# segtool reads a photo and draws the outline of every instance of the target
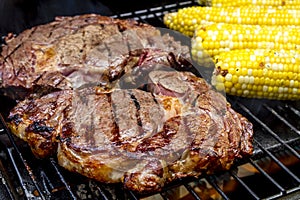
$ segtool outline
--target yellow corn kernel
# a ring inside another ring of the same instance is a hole
[[[254,0],[256,1],[250,0],[237,0],[233,1],[229,0],[198,0],[198,3],[201,5],[208,6],[221,7],[225,7],[225,6],[229,7],[229,6],[233,7],[248,6],[253,5],[264,6],[283,7],[291,8],[300,7],[300,0]]]
[[[202,59],[203,55],[212,57],[222,52],[238,49],[300,49],[300,40],[296,39],[300,37],[299,27],[277,26],[255,25],[225,24],[227,23],[213,23],[215,24],[200,26],[195,30],[195,34],[192,40],[192,55],[193,59],[197,61]],[[203,52],[204,50],[205,54],[201,53],[198,52]],[[280,60],[275,62],[280,63]],[[257,60],[254,57],[253,60]],[[271,57],[266,59],[272,59]]]
[[[243,49],[241,50],[234,50],[224,53],[219,54],[217,59],[214,60],[217,67],[215,68],[212,79],[213,80],[212,85],[216,86],[217,90],[221,89],[228,94],[252,98],[263,98],[283,100],[300,100],[300,50],[278,50],[258,49],[254,50],[250,49]],[[238,60],[234,62],[229,62],[230,64],[224,69],[223,67],[226,63],[225,55],[230,60]],[[251,69],[247,64],[249,62],[253,62],[254,57],[256,65],[253,65]],[[281,63],[269,63],[272,60],[277,60]],[[292,59],[294,60],[293,65],[288,62]],[[278,67],[269,67],[274,65]]]
[[[193,36],[195,30],[190,28],[191,26],[188,24],[192,24],[195,28],[200,25],[214,23],[244,24],[261,25],[292,25],[296,26],[300,25],[300,9],[292,9],[284,8],[255,6],[233,7],[208,7],[194,6],[180,9],[176,12],[172,13],[169,13],[164,16],[164,22],[167,27],[174,30],[179,31],[184,34],[188,36]]]

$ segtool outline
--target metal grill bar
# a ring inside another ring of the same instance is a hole
[[[101,196],[103,200],[110,200],[110,199],[103,188],[101,187],[103,186],[99,185],[98,184],[97,189]]]
[[[129,191],[128,194],[130,195],[130,199],[134,200],[138,200],[138,199],[135,194],[131,191]]]
[[[298,185],[300,183],[300,179],[293,173],[281,162],[267,149],[262,146],[258,141],[254,139],[254,143],[255,141],[256,145],[258,145],[260,149],[264,152],[277,164],[287,173],[296,181],[297,181]]]
[[[111,17],[116,18],[130,18],[139,21],[144,22],[148,22],[149,19],[157,17],[162,23],[162,18],[160,17],[164,15],[163,14],[167,12],[171,12],[175,11],[179,8],[182,8],[188,6],[196,5],[198,4],[194,1],[187,1],[181,2],[177,1],[176,3],[172,4],[163,5],[158,7],[151,8],[140,10],[122,13],[120,13],[117,11],[112,11],[116,14],[111,16]]]
[[[299,183],[299,177],[294,173],[276,157],[272,150],[275,146],[267,147],[269,148],[264,147],[262,143],[255,139],[255,143],[258,148],[263,154],[263,156],[269,157],[295,181],[297,185],[292,188],[286,189],[261,167],[257,163],[255,157],[242,161],[244,162],[248,162],[258,170],[262,176],[266,178],[273,185],[279,190],[280,193],[266,199],[279,197],[300,190]],[[37,182],[29,166],[15,143],[13,138],[8,131],[0,128],[0,134],[7,134],[12,144],[12,148],[9,147],[5,148],[14,167],[19,180],[25,193],[29,193],[20,171],[18,171],[17,164],[13,153],[17,152],[18,159],[20,159],[26,169],[29,176],[34,185],[37,189],[42,199],[46,199],[51,192],[47,188],[53,189],[55,187],[48,178],[47,173],[42,173],[42,177],[44,188],[41,187]],[[114,11],[115,15],[111,17],[124,18],[131,18],[142,22],[151,24],[152,20],[154,19],[160,23],[158,24],[163,24],[163,14],[167,12],[171,12],[175,11],[179,8],[187,6],[195,5],[197,1],[183,1],[185,2],[176,1],[176,3],[161,5],[161,6],[122,13]],[[297,147],[291,147],[292,142],[300,139],[300,138],[294,138],[293,140],[285,141],[281,138],[273,131],[249,109],[243,104],[238,102],[237,105],[258,124],[258,125],[279,142],[280,143],[276,146],[283,147],[293,154],[298,160],[300,158]],[[50,162],[56,174],[66,189],[70,199],[77,199],[77,195],[72,191],[72,187],[68,183],[67,178],[57,164],[55,159],[51,158],[49,162]],[[235,173],[235,169],[228,172],[254,199],[260,199],[259,195],[255,193],[247,183]],[[264,107],[294,132],[300,135],[300,131],[274,109],[265,103]],[[226,200],[230,199],[228,195],[222,190],[216,182],[216,175],[202,177],[222,196],[222,198]],[[201,199],[193,187],[190,185],[188,180],[182,178],[181,182],[185,189],[196,199]],[[101,184],[97,184],[96,188],[101,199],[111,199],[109,192]],[[139,200],[142,197],[130,191],[122,190],[129,199]],[[296,115],[300,117],[300,111],[296,108],[289,106],[287,107]],[[8,195],[13,200],[14,196],[7,184],[5,184]],[[168,199],[167,195],[161,194],[162,199]],[[5,128],[5,123],[1,115],[1,121]],[[164,188],[167,192],[172,186],[169,188]],[[5,179],[1,179],[5,182]]]
[[[38,185],[38,183],[37,183],[30,167],[27,162],[23,157],[23,156],[18,149],[7,126],[6,125],[5,121],[1,113],[0,114],[0,120],[6,133],[7,133],[10,140],[14,148],[13,148],[16,152],[23,165],[23,167],[27,169],[27,172],[30,178],[38,192],[41,199],[44,200],[45,200],[45,196],[44,196],[42,191]],[[16,164],[15,159],[13,156],[12,152],[12,148],[6,147],[7,152],[14,167],[14,169],[17,175],[22,188],[24,190],[25,194],[29,196],[30,193],[25,186],[25,184],[22,177],[17,165]]]
[[[160,194],[163,200],[169,200],[168,196],[164,193],[162,193]]]
[[[254,199],[258,200],[260,199],[252,189],[250,189],[250,187],[240,178],[232,171],[230,171],[230,173],[232,176],[233,177],[241,184]]]
[[[150,14],[151,12],[153,16],[161,21],[162,21],[162,18],[161,18],[163,15],[163,13],[157,12],[155,12],[155,10],[148,8],[147,10]],[[159,8],[160,9],[163,7]]]
[[[70,186],[66,181],[64,177],[60,171],[58,166],[57,165],[56,161],[52,158],[50,158],[50,162],[53,167],[55,170],[61,181],[62,182],[69,193],[70,194],[70,198],[74,199],[75,200],[77,199],[75,195],[72,191]]]
[[[14,196],[8,185],[7,181],[6,180],[7,177],[4,176],[0,170],[0,172],[1,182],[5,189],[6,193],[8,196],[8,198],[13,200],[14,198]],[[1,164],[2,166],[2,163]]]
[[[188,191],[189,191],[192,196],[197,200],[201,200],[201,199],[195,191],[189,184],[184,181],[183,182],[182,180],[183,184],[187,190]]]
[[[279,119],[285,124],[292,130],[300,136],[300,132],[297,128],[292,125],[284,118],[275,111],[275,110],[268,106],[269,105],[264,104],[264,107],[268,110],[275,116]]]
[[[42,181],[44,188],[44,192],[45,190],[46,195],[51,195],[51,191],[48,190],[49,186],[52,191],[54,188],[54,187],[48,177],[44,171],[42,171],[41,174]]]
[[[5,172],[0,171],[1,184],[2,184],[5,189],[6,193],[7,194],[9,199],[14,199],[14,196],[12,192],[9,187],[9,184],[6,179],[7,179],[7,178],[4,173]],[[1,127],[0,131],[0,135],[6,134],[5,133],[4,128],[3,130]],[[4,168],[2,161],[0,161],[0,162],[1,169],[5,169]]]
[[[224,200],[229,200],[229,198],[218,185],[218,183],[217,185],[215,181],[216,177],[213,175],[209,176],[208,176],[206,180],[211,184],[222,197]]]
[[[293,111],[296,115],[300,117],[300,111],[291,106],[289,106],[290,110]]]
[[[254,161],[252,161],[254,160],[250,158],[249,160],[252,165],[263,175],[279,189],[282,194],[285,194],[286,192],[286,190],[280,185],[268,174]]]
[[[29,196],[30,193],[25,186],[25,182],[24,182],[20,172],[18,169],[18,165],[17,167],[14,157],[13,159],[12,151],[11,149],[7,149],[9,150],[7,151],[10,159],[13,165],[13,166],[18,178],[21,185],[22,189],[27,197],[28,196]],[[44,196],[43,199],[45,199]]]
[[[239,103],[238,102],[239,107],[240,107],[249,115],[264,129],[274,138],[285,147],[291,152],[299,159],[300,159],[300,156],[298,152],[293,149],[293,148],[280,138],[277,134],[272,131],[270,127],[269,127],[259,119],[245,106]]]

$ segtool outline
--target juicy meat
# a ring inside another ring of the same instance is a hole
[[[48,95],[35,100],[31,99],[27,99],[18,103],[16,107],[11,111],[12,115],[10,115],[9,120],[14,123],[9,124],[12,132],[22,139],[27,142],[31,148],[32,152],[38,157],[43,158],[54,154],[57,150],[57,141],[60,129],[60,125],[63,118],[63,114],[70,104],[70,98],[72,95],[72,90],[65,90],[55,93],[51,93]]]
[[[119,88],[107,93],[97,93],[97,87],[91,87],[80,90],[69,90],[54,92],[37,99],[21,101],[9,114],[9,125],[14,133],[28,143],[36,156],[41,157],[57,154],[59,164],[68,170],[76,172],[99,181],[112,183],[123,182],[126,188],[140,192],[152,192],[161,190],[164,185],[176,179],[191,176],[198,176],[203,172],[212,173],[218,170],[225,170],[231,167],[235,159],[249,155],[253,152],[252,141],[252,124],[245,118],[233,110],[222,95],[216,92],[202,79],[188,72],[158,70],[150,72],[147,76],[147,87],[132,89]]]
[[[162,49],[171,52],[180,53],[186,56],[189,54],[188,48],[175,41],[172,37],[167,34],[161,35],[160,31],[154,27],[131,20],[122,20],[96,15],[91,14],[72,17],[59,17],[54,22],[34,27],[21,33],[18,37],[7,38],[6,43],[3,47],[0,56],[0,94],[19,100],[34,94],[37,96],[43,95],[55,90],[78,88],[91,83],[100,83],[106,85],[113,68],[123,68],[129,64],[134,65],[134,63],[128,63],[127,56],[129,52],[137,49],[150,48]]]
[[[122,182],[126,188],[139,192],[152,192],[161,190],[164,185],[176,179],[191,176],[198,176],[204,172],[209,173],[230,168],[236,159],[252,154],[252,124],[245,118],[233,110],[223,95],[216,92],[199,76],[201,71],[189,63],[189,50],[167,34],[163,35],[154,27],[128,20],[121,20],[95,15],[84,15],[73,17],[62,17],[51,23],[35,27],[22,33],[16,37],[7,39],[0,56],[0,94],[8,96],[19,101],[7,118],[8,124],[14,134],[28,143],[34,154],[41,159],[56,155],[60,165],[69,170],[99,181],[111,183]]]

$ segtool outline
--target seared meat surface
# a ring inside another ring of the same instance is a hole
[[[199,77],[202,73],[189,62],[189,52],[187,47],[183,46],[168,35],[161,35],[159,31],[153,27],[135,22],[115,19],[94,15],[58,18],[55,22],[30,29],[13,38],[8,38],[0,57],[0,93],[19,101],[6,119],[13,134],[27,142],[35,156],[41,158],[56,156],[60,165],[70,171],[79,173],[90,178],[103,182],[113,183],[122,182],[125,188],[139,192],[152,192],[161,190],[165,185],[178,178],[193,176],[229,169],[237,158],[251,155],[253,151],[252,140],[253,131],[251,122],[233,110],[225,97],[211,88],[204,79]]]
[[[149,74],[149,81],[150,86],[146,91],[139,89],[116,89],[109,93],[102,93],[96,94],[97,89],[93,87],[80,90],[70,90],[60,91],[43,96],[42,98],[20,102],[12,111],[9,117],[9,125],[15,134],[28,142],[34,152],[38,157],[42,157],[57,154],[59,164],[68,170],[76,172],[99,181],[113,183],[122,181],[126,188],[140,192],[151,192],[160,190],[164,185],[175,179],[190,176],[199,176],[202,172],[211,173],[218,170],[230,169],[235,159],[252,153],[252,126],[250,122],[232,109],[223,96],[212,90],[204,80],[188,72],[166,71],[156,71]],[[182,90],[186,95],[179,94],[178,90],[170,93],[175,85],[183,85]],[[166,85],[168,77],[173,82],[173,86]]]
[[[186,56],[189,54],[188,48],[181,45],[167,34],[161,35],[159,30],[149,25],[139,23],[132,20],[122,20],[92,14],[72,17],[59,17],[54,22],[43,25],[37,26],[23,32],[16,37],[8,37],[0,55],[0,94],[19,100],[34,94],[38,96],[57,90],[77,88],[89,83],[94,82],[106,84],[109,78],[111,71],[111,66],[124,68],[127,64],[126,55],[131,51],[144,48],[156,48],[176,53],[180,53]]]

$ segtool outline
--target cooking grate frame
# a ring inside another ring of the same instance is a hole
[[[254,143],[255,151],[252,157],[245,159],[239,160],[231,170],[210,175],[203,175],[197,178],[180,179],[165,187],[161,192],[156,194],[142,195],[123,189],[120,184],[110,185],[98,183],[67,171],[58,166],[55,157],[41,161],[34,158],[26,145],[10,134],[2,115],[0,117],[0,191],[0,199],[91,199],[141,199],[145,198],[172,199],[179,193],[184,193],[185,199],[205,199],[206,190],[213,190],[218,199],[240,199],[241,195],[245,199],[277,199],[282,197],[297,198],[300,193],[300,174],[299,170],[300,166],[300,102],[277,101],[246,99],[229,96],[227,98],[232,105],[234,109],[246,116],[254,125]],[[159,27],[164,27],[162,19],[164,14],[188,6],[196,5],[196,1],[178,1],[174,3],[166,3],[162,5],[139,10],[124,12],[114,11],[113,18],[130,18]],[[251,174],[243,175],[241,173],[245,167],[252,169]],[[263,189],[255,187],[261,179],[265,184]],[[237,187],[232,191],[226,189],[230,182]],[[265,166],[265,162],[272,163],[274,170]],[[270,190],[265,193],[260,190]]]

